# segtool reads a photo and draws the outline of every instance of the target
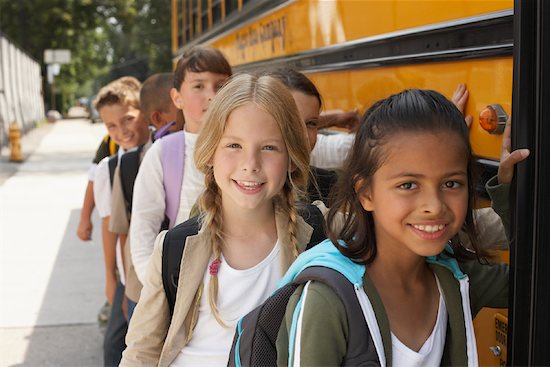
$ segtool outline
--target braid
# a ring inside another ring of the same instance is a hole
[[[288,215],[288,228],[290,243],[290,248],[285,253],[283,261],[283,266],[285,266],[285,272],[291,264],[297,257],[299,253],[298,249],[297,230],[297,224],[298,212],[296,208],[296,194],[291,185],[287,182],[284,186],[282,192],[284,201],[282,206]]]
[[[221,204],[221,196],[213,175],[213,170],[210,169],[205,178],[206,188],[200,199],[200,204],[201,210],[204,214],[204,224],[209,230],[213,261],[221,260],[221,251],[223,243]],[[217,305],[218,289],[218,281],[217,274],[210,274],[209,288],[208,293],[209,304],[213,315],[220,325],[227,327],[221,318]]]

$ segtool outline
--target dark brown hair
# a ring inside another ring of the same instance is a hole
[[[194,46],[185,52],[178,61],[174,74],[174,88],[179,90],[185,78],[186,71],[189,71],[198,73],[203,72],[209,72],[231,76],[232,74],[232,70],[230,64],[221,52],[214,48],[206,46]]]

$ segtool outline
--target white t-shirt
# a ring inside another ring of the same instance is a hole
[[[180,194],[180,206],[176,218],[175,224],[179,224],[189,219],[189,215],[200,194],[201,194],[204,189],[204,175],[197,168],[194,161],[194,153],[198,134],[194,134],[185,132],[185,157],[183,181]]]
[[[153,250],[155,241],[165,216],[166,207],[164,181],[161,157],[163,139],[158,139],[146,153],[143,159],[135,181],[132,208],[132,213],[130,226],[131,248],[132,261],[138,278],[143,284],[146,277],[146,268]],[[198,134],[185,132],[185,143],[184,174],[181,191],[180,205],[175,224],[178,224],[188,219],[189,213],[197,198],[204,188],[204,177],[196,168],[193,157],[194,149]]]
[[[237,270],[232,268],[222,259],[218,274],[218,301],[217,305],[221,316],[228,328],[221,326],[212,315],[208,299],[209,281],[210,277],[208,269],[204,273],[204,287],[199,307],[199,313],[197,323],[190,341],[182,350],[171,366],[181,367],[210,366],[226,366],[238,320],[251,311],[267,299],[274,291],[278,282],[281,278],[281,261],[280,246],[277,242],[270,254],[256,266],[243,270]]]
[[[102,219],[111,215],[111,210],[112,206],[111,199],[112,198],[110,176],[108,164],[110,157],[105,157],[100,161],[95,170],[94,184],[93,188],[94,192],[94,201],[99,215]],[[122,259],[121,246],[119,241],[117,238],[116,251],[116,263],[122,285],[125,284],[125,277]],[[119,148],[118,154],[118,163],[120,163],[120,158],[125,152],[123,148]]]
[[[95,178],[95,171],[97,167],[97,164],[93,162],[88,170],[88,181],[89,181],[93,182]]]
[[[353,143],[355,138],[355,134],[341,133],[336,133],[334,134],[318,134],[316,144],[310,155],[310,165],[320,168],[327,169],[337,169],[341,168]]]
[[[391,332],[392,346],[392,366],[420,367],[427,366],[440,366],[445,344],[448,316],[446,307],[440,286],[438,280],[438,286],[440,293],[439,305],[436,323],[431,334],[418,352],[413,351],[405,345]]]

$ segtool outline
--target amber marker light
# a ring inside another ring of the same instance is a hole
[[[482,128],[486,131],[492,134],[502,134],[508,117],[506,113],[502,107],[498,104],[491,104],[481,111],[479,115],[479,122]]]

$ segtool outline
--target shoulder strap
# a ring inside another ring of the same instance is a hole
[[[128,152],[121,156],[120,169],[119,169],[123,193],[127,211],[131,214],[133,193],[134,184],[136,179],[140,164],[140,155],[143,148],[143,144],[136,149]]]
[[[174,226],[180,203],[181,186],[183,181],[185,152],[185,135],[183,131],[179,131],[165,136],[161,139],[162,144],[161,149],[161,162],[163,173],[164,188],[166,195],[165,215],[170,219],[169,229]]]
[[[116,168],[118,164],[118,154],[115,154],[110,157],[108,161],[109,175],[111,188],[112,188],[114,180],[114,176]]]
[[[164,239],[162,254],[162,275],[163,285],[170,310],[171,316],[174,310],[181,263],[187,237],[198,234],[199,226],[198,217],[194,217],[168,231]]]
[[[343,275],[334,269],[318,266],[307,268],[299,274],[293,283],[296,284],[302,284],[312,280],[322,282],[330,287],[339,297],[343,302],[346,312],[348,324],[348,340],[346,357],[343,366],[364,366],[366,361],[366,356],[372,356],[377,362],[372,364],[368,363],[366,365],[380,365],[376,349],[365,319],[353,284]]]
[[[310,242],[306,245],[306,251],[326,239],[326,235],[324,221],[324,217],[322,213],[318,207],[312,204],[306,204],[298,209],[300,215],[306,222],[308,224],[313,227],[313,232],[310,238]]]

